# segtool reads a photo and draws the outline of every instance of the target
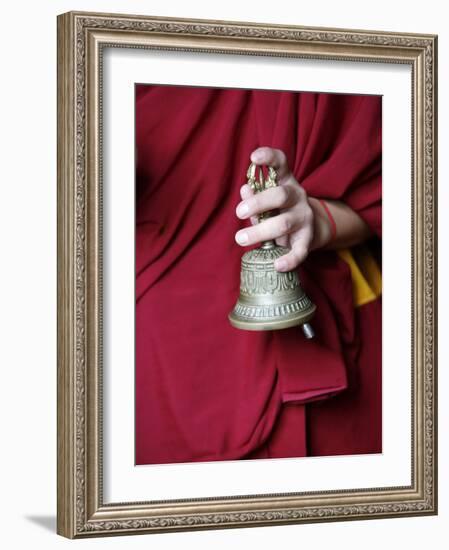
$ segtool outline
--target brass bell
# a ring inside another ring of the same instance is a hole
[[[306,338],[312,338],[314,333],[309,321],[313,316],[316,308],[302,288],[296,271],[278,272],[274,266],[274,261],[288,252],[287,248],[278,245],[271,240],[263,243],[259,248],[248,251],[241,257],[240,294],[234,309],[230,312],[228,317],[231,324],[238,329],[249,330],[276,330],[301,325]],[[277,186],[277,174],[273,167],[268,167],[268,177],[264,179],[262,168],[259,169],[259,181],[256,180],[256,165],[252,162],[247,173],[248,183],[255,193],[260,192],[267,188]],[[258,216],[258,222],[271,216],[272,212],[266,212]]]

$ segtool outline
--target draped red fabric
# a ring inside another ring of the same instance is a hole
[[[380,452],[380,355],[365,348],[368,334],[376,351],[380,349],[380,301],[354,309],[351,276],[347,264],[333,251],[313,251],[298,270],[303,287],[318,308],[312,323],[317,337],[307,341],[298,327],[273,332],[249,332],[232,328],[227,317],[239,294],[240,259],[244,250],[235,243],[234,233],[246,224],[234,215],[252,151],[260,145],[283,149],[296,178],[311,196],[344,200],[365,219],[376,235],[381,236],[381,97],[370,96],[138,85],[136,89],[136,145],[137,149],[136,216],[136,464],[144,464],[367,452]],[[371,305],[375,313],[365,315]]]

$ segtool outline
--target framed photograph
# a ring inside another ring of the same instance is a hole
[[[437,36],[431,35],[75,12],[58,16],[58,533],[68,538],[437,514],[436,361],[437,344],[436,273]]]

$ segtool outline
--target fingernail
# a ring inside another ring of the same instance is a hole
[[[249,208],[247,204],[243,203],[242,203],[238,206],[237,210],[237,214],[239,217],[243,217],[247,215],[249,211]]]
[[[248,241],[248,236],[246,232],[238,232],[235,237],[237,242],[242,245],[247,243]]]
[[[281,258],[275,261],[275,266],[277,270],[281,270],[282,271],[286,269],[287,267],[287,262]]]

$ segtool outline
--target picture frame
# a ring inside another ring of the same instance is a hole
[[[68,538],[287,524],[297,523],[428,515],[437,513],[437,232],[436,228],[437,174],[437,37],[432,35],[320,28],[240,22],[213,21],[81,12],[70,12],[58,16],[58,405],[57,533]],[[103,346],[104,301],[103,228],[104,189],[103,176],[103,55],[107,48],[140,51],[194,52],[203,55],[238,56],[242,59],[269,58],[325,61],[334,64],[345,62],[358,66],[374,63],[409,67],[411,97],[410,190],[410,252],[411,310],[402,313],[410,318],[411,348],[404,355],[410,374],[410,447],[407,451],[410,469],[410,484],[368,487],[367,483],[351,489],[326,488],[322,490],[274,492],[261,488],[256,494],[220,494],[204,497],[154,498],[150,490],[146,499],[105,502],[103,425],[108,411],[103,408],[105,368]]]

